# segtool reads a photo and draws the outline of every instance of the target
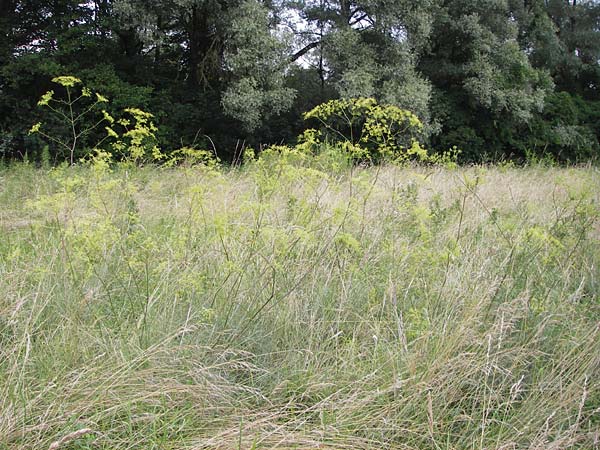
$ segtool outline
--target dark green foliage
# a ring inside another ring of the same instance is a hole
[[[531,124],[531,133],[526,141],[528,149],[537,154],[546,155],[551,155],[559,160],[586,160],[592,158],[597,158],[600,150],[598,139],[600,132],[600,102],[594,101],[587,101],[577,95],[570,94],[566,92],[558,92],[550,95],[546,98],[546,105],[543,113],[535,117]]]
[[[26,134],[31,125],[42,119],[59,134],[36,106],[38,98],[51,87],[51,78],[71,74],[111,100],[106,109],[112,114],[130,106],[154,113],[161,147],[166,153],[184,146],[217,149],[223,159],[233,159],[242,147],[293,142],[303,129],[302,113],[333,98],[369,97],[414,112],[423,123],[427,146],[441,152],[457,145],[464,159],[472,161],[550,156],[561,161],[597,159],[599,154],[600,4],[591,1],[541,0],[430,0],[418,2],[403,0],[306,0],[290,2],[281,0],[115,0],[75,1],[7,0],[0,2],[0,148],[0,159],[27,158],[41,161],[45,143]],[[61,159],[50,145],[50,162]]]

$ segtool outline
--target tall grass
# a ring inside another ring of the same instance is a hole
[[[136,169],[61,168],[45,171],[22,165],[0,170],[0,449],[233,449],[237,448],[458,449],[591,449],[600,447],[600,220],[600,174],[596,168],[465,168],[397,167],[326,169],[282,156],[263,160],[237,170],[208,168]]]

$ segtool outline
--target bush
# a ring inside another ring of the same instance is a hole
[[[319,125],[318,129],[313,128],[306,130],[300,138],[300,144],[308,148],[313,148],[324,142],[328,144],[338,144],[352,159],[360,161],[379,162],[383,160],[406,160],[413,156],[424,157],[426,153],[419,144],[417,138],[422,135],[423,125],[416,115],[411,112],[392,105],[379,105],[375,99],[369,98],[332,100],[322,104],[304,114],[305,120],[316,120]]]

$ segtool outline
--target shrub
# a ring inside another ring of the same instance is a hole
[[[427,153],[420,145],[417,138],[422,135],[423,125],[416,115],[411,112],[392,105],[380,105],[374,98],[357,98],[351,99],[332,100],[322,104],[304,114],[305,120],[316,120],[320,124],[318,129],[313,128],[306,130],[300,138],[300,145],[309,148],[314,148],[323,142],[337,144],[354,160],[376,162],[384,160],[404,161],[412,157],[425,158]]]

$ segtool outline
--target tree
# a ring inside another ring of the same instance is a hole
[[[123,24],[129,26],[128,30],[134,30],[144,52],[155,54],[155,67],[163,65],[166,53],[173,55],[166,61],[184,61],[185,78],[192,99],[201,96],[219,98],[219,104],[209,105],[214,110],[220,110],[241,122],[246,131],[254,131],[272,115],[287,109],[291,103],[293,92],[285,87],[283,75],[287,57],[285,44],[273,32],[277,24],[270,14],[276,6],[271,3],[271,9],[257,0],[178,0],[149,2],[138,0],[116,0],[115,8]]]
[[[383,102],[412,110],[425,122],[429,123],[430,84],[414,69],[419,55],[427,40],[430,27],[432,2],[425,1],[417,3],[403,0],[396,1],[352,0],[308,0],[300,4],[299,13],[307,25],[297,31],[303,47],[293,56],[305,58],[316,67],[323,82],[333,85],[341,98],[374,97]]]
[[[434,16],[430,43],[419,64],[419,68],[431,81],[436,89],[434,110],[436,119],[442,124],[442,131],[435,142],[441,149],[453,144],[464,145],[463,151],[472,158],[487,152],[497,156],[514,152],[515,133],[525,129],[535,114],[543,109],[544,99],[552,89],[552,82],[546,71],[533,67],[527,55],[529,48],[523,48],[523,40],[519,41],[519,16],[515,14],[516,8],[504,0],[451,0],[438,3]]]
[[[598,62],[600,58],[600,36],[598,32],[600,20],[600,5],[590,1],[538,0],[529,2],[517,1],[511,2],[519,22],[519,40],[532,65],[548,72],[556,85],[555,91],[546,97],[544,109],[531,121],[527,135],[523,137],[523,148],[532,153],[539,152],[552,155],[559,159],[587,159],[597,154],[599,148],[598,139],[598,86],[600,82],[600,74]]]
[[[241,121],[245,128],[250,131],[259,127],[263,121],[290,108],[295,92],[284,84],[284,69],[287,62],[286,46],[272,32],[267,8],[256,0],[246,0],[230,14],[224,56],[224,60],[228,80],[227,87],[223,95],[223,104],[225,112]]]
[[[132,106],[153,112],[160,131],[156,134],[165,150],[194,145],[203,146],[215,144],[225,159],[241,141],[252,145],[292,139],[300,132],[302,112],[335,98],[375,97],[378,101],[412,111],[422,120],[428,143],[441,151],[458,144],[470,160],[505,155],[522,156],[535,149],[557,155],[586,154],[585,147],[598,148],[597,106],[600,81],[600,3],[581,0],[263,0],[97,0],[83,1],[1,0],[0,7],[0,151],[4,156],[38,152],[41,148],[35,137],[27,136],[27,129],[38,120],[35,105],[39,96],[51,88],[50,79],[60,75],[73,75],[112,100],[107,109],[108,113]],[[560,105],[570,111],[575,104],[582,108],[577,115],[562,115]]]
[[[545,62],[552,74],[558,89],[578,94],[591,99],[598,99],[598,93],[600,78],[600,68],[598,64],[600,57],[600,4],[594,1],[560,0],[550,0],[545,3],[545,9],[555,28],[559,44],[553,59]],[[539,61],[540,65],[544,66],[544,61]]]

